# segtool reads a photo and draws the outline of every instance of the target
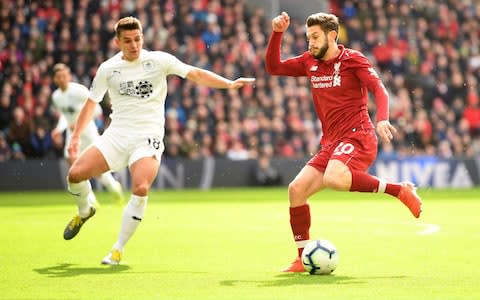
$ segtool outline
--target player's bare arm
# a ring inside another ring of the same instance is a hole
[[[235,80],[230,80],[210,71],[194,67],[187,75],[186,78],[195,82],[198,84],[203,85],[214,88],[227,89],[237,89],[249,84],[253,84],[255,82],[255,78],[239,78]]]
[[[285,12],[282,12],[279,16],[275,17],[272,21],[272,27],[275,32],[283,32],[288,28],[290,23],[290,19],[289,15]]]
[[[69,156],[74,160],[77,159],[80,142],[80,137],[84,130],[87,126],[91,119],[96,109],[97,103],[90,99],[88,99],[84,104],[80,112],[74,127],[71,140],[68,149]]]
[[[393,133],[397,133],[397,129],[387,120],[382,120],[377,123],[376,128],[377,133],[380,137],[384,143],[389,143],[393,138]]]

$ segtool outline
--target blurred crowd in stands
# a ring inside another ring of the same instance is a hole
[[[316,152],[322,132],[314,112],[307,78],[276,77],[266,74],[264,66],[265,49],[271,32],[271,20],[262,9],[249,10],[242,0],[47,0],[43,1],[5,0],[0,5],[0,160],[62,157],[63,139],[49,135],[58,120],[58,113],[52,107],[50,97],[55,87],[52,81],[52,66],[60,61],[70,66],[76,82],[89,86],[99,64],[117,52],[113,40],[113,26],[120,17],[131,15],[138,17],[144,25],[145,47],[151,50],[162,50],[173,54],[186,63],[208,69],[232,79],[240,76],[257,77],[256,85],[237,91],[215,90],[197,86],[175,76],[169,77],[166,110],[165,157],[224,157],[236,160],[267,157],[305,158]],[[403,0],[341,1],[330,0],[331,11],[338,15],[342,24],[339,42],[362,52],[371,59],[390,93],[390,120],[399,131],[392,144],[379,144],[379,157],[394,158],[416,155],[435,155],[446,158],[454,156],[469,157],[480,155],[480,7],[470,0],[426,1]],[[283,55],[290,56],[299,54],[306,50],[305,28],[303,20],[294,20],[283,39]],[[109,103],[108,98],[102,102],[103,116],[96,120],[101,132],[108,125]],[[374,118],[374,101],[371,101],[371,113]]]

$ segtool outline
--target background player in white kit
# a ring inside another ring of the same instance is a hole
[[[172,55],[164,52],[143,50],[143,41],[142,26],[139,20],[133,17],[126,17],[119,20],[115,26],[116,36],[115,40],[121,51],[100,65],[93,81],[89,97],[79,115],[68,151],[72,157],[77,157],[80,136],[90,121],[97,105],[108,91],[112,105],[111,124],[95,143],[83,152],[70,168],[68,176],[68,189],[75,198],[78,206],[78,212],[65,228],[64,239],[71,239],[77,234],[84,223],[95,214],[95,208],[88,203],[88,197],[92,191],[88,179],[109,170],[115,170],[128,166],[130,171],[132,186],[132,194],[124,210],[119,236],[108,255],[102,260],[102,264],[118,264],[121,259],[123,248],[135,231],[143,217],[151,184],[157,175],[164,147],[164,109],[167,90],[167,75],[176,75],[209,87],[225,89],[237,89],[254,82],[255,78],[240,78],[232,81],[209,71],[185,64]]]
[[[57,125],[52,131],[52,137],[62,134],[66,129],[65,148],[64,155],[69,165],[72,165],[74,160],[68,153],[67,149],[70,142],[74,126],[79,113],[89,95],[88,89],[82,85],[71,81],[71,75],[70,68],[66,65],[62,63],[56,63],[53,68],[53,81],[59,87],[52,93],[52,101],[54,106],[60,113],[60,117]],[[122,186],[112,175],[110,172],[106,172],[96,177],[99,181],[107,190],[113,194],[117,202],[123,202],[123,197]],[[92,119],[88,124],[81,136],[81,142],[80,151],[86,149],[95,139],[99,137],[98,128]],[[102,112],[101,108],[98,104],[96,107],[95,116],[99,116]],[[95,197],[92,192],[89,197],[93,197],[89,201],[96,203]]]

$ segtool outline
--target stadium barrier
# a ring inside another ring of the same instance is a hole
[[[224,159],[205,158],[200,160],[172,159],[163,159],[159,173],[153,185],[152,189],[176,189],[189,188],[208,189],[216,187],[229,187],[275,185],[287,185],[304,165],[307,160],[277,159],[272,159],[270,163],[271,170],[276,171],[277,177],[270,180],[264,180],[266,176],[259,171],[257,160],[235,161]],[[473,159],[441,159],[434,157],[413,157],[401,159],[378,159],[369,171],[372,174],[385,179],[397,182],[404,181],[411,181],[421,187],[444,188],[470,188],[474,186],[480,186],[480,157]],[[29,160],[25,161],[9,161],[0,163],[0,191],[55,190],[66,189],[65,178],[68,168],[67,163],[63,160]],[[125,186],[130,188],[130,179],[127,168],[113,174]],[[103,188],[93,179],[93,187],[98,190]]]

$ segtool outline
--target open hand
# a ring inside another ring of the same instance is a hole
[[[229,88],[233,89],[237,89],[249,84],[254,84],[256,80],[255,78],[246,78],[242,77],[237,79],[230,84]]]
[[[393,138],[393,133],[397,133],[397,129],[392,125],[390,123],[388,120],[378,121],[376,128],[376,130],[382,141],[386,143],[390,142]]]

